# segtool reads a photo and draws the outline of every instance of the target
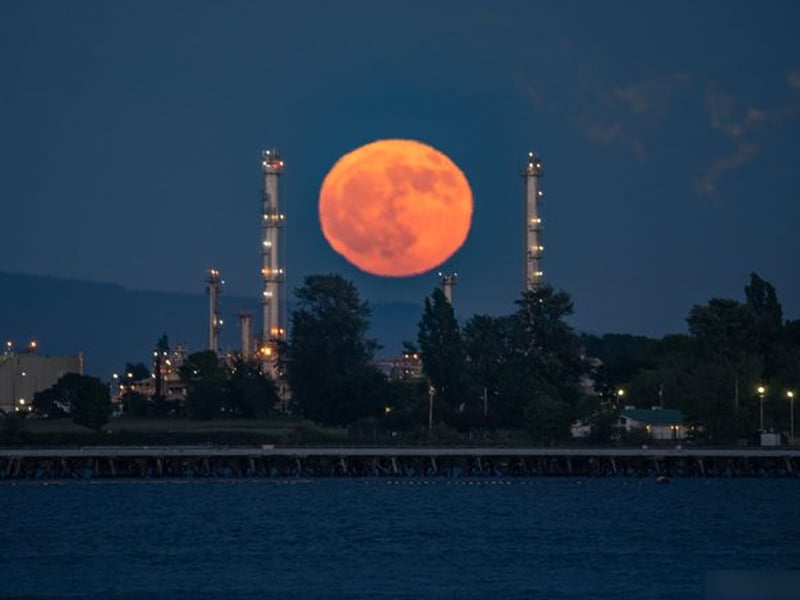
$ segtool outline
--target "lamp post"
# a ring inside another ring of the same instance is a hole
[[[625,395],[625,390],[621,388],[620,388],[616,390],[616,400],[617,408],[619,409],[621,401]]]
[[[793,390],[787,390],[786,395],[790,402],[790,443],[793,443],[794,437],[794,409],[793,407],[795,394]]]
[[[433,417],[433,407],[435,392],[435,387],[431,384],[428,389],[429,400],[428,423],[428,428],[429,434],[432,433]]]
[[[763,385],[759,385],[756,389],[758,395],[760,400],[760,431],[763,432],[764,430],[764,398],[767,390]]]

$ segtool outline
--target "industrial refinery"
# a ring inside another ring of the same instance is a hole
[[[282,235],[285,217],[280,208],[280,178],[283,173],[284,162],[279,151],[275,148],[262,151],[261,158],[262,192],[261,199],[261,234],[262,328],[257,336],[253,334],[253,313],[240,311],[236,314],[240,331],[240,354],[245,357],[257,355],[261,358],[264,372],[280,382],[280,375],[277,368],[277,344],[286,338],[286,298]],[[522,291],[535,291],[543,282],[542,259],[544,248],[542,244],[542,220],[539,209],[544,194],[539,184],[544,171],[541,161],[535,151],[529,151],[522,173],[524,184],[524,250]],[[205,280],[209,297],[208,320],[208,349],[221,354],[219,336],[223,323],[219,305],[219,300],[224,282],[218,269],[210,269]],[[438,272],[439,282],[448,302],[453,305],[458,273],[448,267]],[[408,357],[390,361],[406,365]]]
[[[260,161],[261,189],[260,198],[260,262],[261,278],[260,319],[248,309],[234,313],[239,335],[236,353],[244,357],[258,357],[263,371],[277,382],[283,398],[288,398],[289,393],[278,369],[278,345],[286,339],[287,313],[284,227],[287,221],[281,210],[281,178],[285,166],[280,150],[272,148],[261,152]],[[30,406],[34,394],[52,385],[66,372],[83,372],[82,356],[49,358],[36,354],[35,345],[16,352],[9,343],[0,359],[0,409],[8,411]],[[527,155],[522,171],[524,220],[523,255],[524,274],[521,289],[525,291],[536,290],[543,280],[541,261],[543,256],[540,180],[543,174],[542,162],[532,150]],[[123,391],[137,391],[147,395],[158,394],[157,388],[164,387],[160,394],[176,400],[186,395],[186,388],[179,382],[178,368],[185,360],[187,353],[186,344],[179,344],[170,356],[156,357],[163,361],[153,369],[152,381],[133,381],[123,372],[112,383],[117,396]],[[205,272],[204,280],[207,297],[207,349],[221,356],[231,351],[221,346],[220,337],[225,323],[221,306],[225,283],[222,272],[213,266]],[[459,275],[449,265],[438,271],[438,282],[448,302],[455,307],[454,291]],[[408,356],[381,362],[392,363],[381,367],[388,373],[392,368],[406,374],[419,372],[419,358]]]
[[[285,167],[279,149],[262,150],[261,161],[262,185],[261,212],[261,272],[263,287],[261,302],[262,306],[262,327],[260,336],[254,338],[252,334],[252,314],[248,312],[237,313],[241,333],[240,350],[242,355],[249,356],[257,352],[262,357],[265,371],[275,378],[278,374],[275,360],[277,342],[286,339],[286,310],[285,269],[282,258],[282,232],[286,217],[280,212],[280,198],[279,181]],[[543,195],[540,185],[543,169],[541,160],[534,151],[530,151],[522,174],[524,181],[524,273],[522,291],[535,291],[544,279],[541,264],[544,248],[542,244],[542,220],[540,214],[540,205]],[[222,323],[218,300],[222,281],[219,271],[210,269],[206,280],[209,299],[209,349],[219,352],[218,338]],[[448,268],[438,272],[439,282],[446,298],[452,305],[454,288],[459,274]]]

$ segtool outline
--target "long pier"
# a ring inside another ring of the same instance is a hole
[[[603,477],[616,476],[639,477],[796,477],[800,474],[800,449],[615,448],[430,447],[276,447],[267,445],[254,447],[174,446],[118,446],[67,448],[0,448],[0,481],[121,479],[341,477],[515,477],[560,476]]]

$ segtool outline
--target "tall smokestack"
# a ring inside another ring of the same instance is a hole
[[[439,274],[441,284],[443,292],[448,302],[452,305],[453,303],[453,288],[456,282],[457,276],[457,272],[441,271]]]
[[[284,270],[280,263],[280,234],[285,216],[279,211],[279,178],[283,170],[284,163],[276,149],[262,151],[263,194],[262,199],[262,276],[264,287],[262,300],[263,304],[263,312],[262,353],[267,369],[273,377],[276,373],[275,356],[275,346],[277,341],[285,338],[285,328],[283,322],[284,298]]]
[[[206,290],[209,297],[208,345],[208,349],[214,352],[218,352],[219,348],[219,344],[218,340],[223,324],[219,310],[219,301],[220,285],[224,283],[221,279],[219,271],[215,269],[209,269],[206,280],[207,286]]]
[[[244,358],[249,358],[251,354],[251,346],[250,348],[251,335],[252,313],[248,312],[238,312],[237,316],[239,320],[241,337],[241,353]]]
[[[544,193],[539,188],[539,181],[543,174],[542,164],[535,152],[531,151],[528,155],[528,160],[524,171],[526,203],[525,208],[525,221],[526,225],[525,246],[524,291],[532,291],[538,289],[543,276],[540,263],[544,248],[541,243],[542,220],[539,215],[539,203]]]

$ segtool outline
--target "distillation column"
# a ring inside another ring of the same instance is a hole
[[[453,296],[453,288],[456,282],[457,277],[457,273],[453,272],[443,271],[439,273],[442,289],[446,299],[452,306],[453,302],[452,298]]]
[[[263,315],[262,352],[265,364],[271,375],[275,376],[275,342],[285,338],[285,329],[283,323],[283,294],[284,270],[280,264],[280,233],[285,216],[280,213],[278,186],[284,163],[276,149],[262,151],[263,196],[262,201],[262,276],[264,285],[263,296]]]
[[[215,269],[209,269],[206,280],[207,286],[206,290],[209,297],[208,347],[208,349],[216,353],[219,351],[219,335],[222,329],[223,321],[219,312],[219,303],[220,285],[224,283],[221,279],[219,271]]]
[[[237,316],[239,320],[240,327],[241,341],[240,346],[242,357],[247,358],[251,357],[251,348],[250,344],[251,338],[252,313],[248,312],[237,312]]]
[[[542,255],[544,249],[541,242],[541,219],[539,215],[539,202],[544,193],[539,189],[539,181],[543,174],[542,163],[535,153],[531,150],[528,154],[528,160],[524,171],[526,204],[525,225],[525,257],[524,291],[535,291],[539,286],[543,276],[540,263]]]

